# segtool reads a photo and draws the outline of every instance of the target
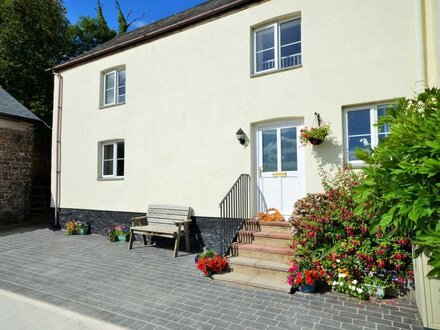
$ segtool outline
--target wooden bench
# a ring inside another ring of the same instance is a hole
[[[185,235],[186,250],[190,252],[189,227],[191,212],[191,208],[187,207],[168,205],[150,205],[147,212],[146,216],[132,218],[132,225],[130,228],[130,236],[128,249],[132,249],[135,234],[141,234],[142,236],[144,245],[147,245],[146,236],[156,236],[172,238],[175,240],[174,253],[173,257],[177,256],[181,235]]]

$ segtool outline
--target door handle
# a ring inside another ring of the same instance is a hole
[[[259,177],[261,177],[262,176],[263,168],[264,167],[260,166],[258,172],[259,170]]]

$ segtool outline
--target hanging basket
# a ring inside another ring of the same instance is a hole
[[[303,145],[307,145],[307,143],[314,145],[320,145],[330,133],[330,128],[329,124],[325,124],[322,120],[319,113],[315,113],[315,119],[313,123],[311,128],[304,127],[300,132],[300,139]]]

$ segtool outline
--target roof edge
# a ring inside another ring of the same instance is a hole
[[[268,0],[238,0],[209,10],[205,12],[180,21],[178,21],[157,30],[152,31],[141,36],[134,38],[113,46],[101,50],[91,54],[82,56],[78,58],[75,58],[66,62],[53,67],[47,70],[55,73],[80,64],[96,58],[98,58],[110,53],[113,53],[122,49],[132,46],[177,30],[181,30],[184,28],[189,27],[207,20],[220,14],[224,14],[252,3],[260,3]]]
[[[15,115],[3,113],[0,113],[0,118],[14,119],[18,121],[22,121],[34,124],[40,123],[44,123],[43,120],[38,117],[37,118],[37,119],[23,117]]]

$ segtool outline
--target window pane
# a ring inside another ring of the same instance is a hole
[[[105,77],[105,89],[115,88],[115,74],[113,71],[112,73],[106,74]]]
[[[365,135],[363,136],[349,137],[348,141],[349,145],[348,146],[348,159],[349,161],[358,160],[358,159],[355,155],[355,149],[358,148],[369,150],[371,149],[371,136],[369,135]]]
[[[364,110],[351,111],[347,113],[348,127],[348,136],[365,134],[369,135],[371,134],[370,129],[370,112],[369,108]]]
[[[122,103],[125,102],[125,85],[124,87],[120,87],[118,90],[118,103]]]
[[[390,125],[388,124],[384,124],[386,125],[381,125],[378,127],[379,131],[379,141],[383,139],[385,137],[389,135],[390,131]],[[388,108],[389,108],[389,105],[381,105],[379,106],[378,107],[378,119],[384,116],[385,116],[386,113]]]
[[[111,104],[115,102],[115,74],[113,71],[112,73],[106,74],[105,77],[105,81],[104,100],[104,104]]]
[[[295,66],[300,65],[301,65],[301,44],[299,43],[300,44],[295,44],[281,47],[280,67],[282,68]]]
[[[277,139],[276,130],[267,130],[262,132],[263,156],[263,172],[268,172],[277,171]]]
[[[117,145],[117,157],[118,159],[122,159],[124,158],[125,148],[124,142],[118,142]]]
[[[117,176],[124,176],[124,160],[122,159],[123,160],[118,160],[117,163]]]
[[[111,90],[106,90],[105,93],[105,104],[109,104],[114,103],[114,89],[109,89]]]
[[[269,70],[275,67],[275,54],[274,49],[272,49],[267,51],[261,52],[257,54],[257,71]]]
[[[296,127],[291,128],[281,129],[281,171],[297,171],[297,136]]]
[[[109,175],[113,175],[113,160],[104,160],[103,169],[103,175],[105,176]]]
[[[104,145],[104,160],[110,160],[108,159],[112,160],[113,158],[113,145],[111,144],[109,145]]]
[[[271,48],[274,48],[274,27],[270,27],[270,28],[256,32],[256,50],[257,52]]]
[[[120,70],[122,71],[118,71],[118,102],[125,102],[126,86],[126,71],[124,70]]]
[[[280,24],[280,44],[281,46],[293,43],[299,41],[301,41],[301,23],[300,19],[299,19],[291,21]]]

